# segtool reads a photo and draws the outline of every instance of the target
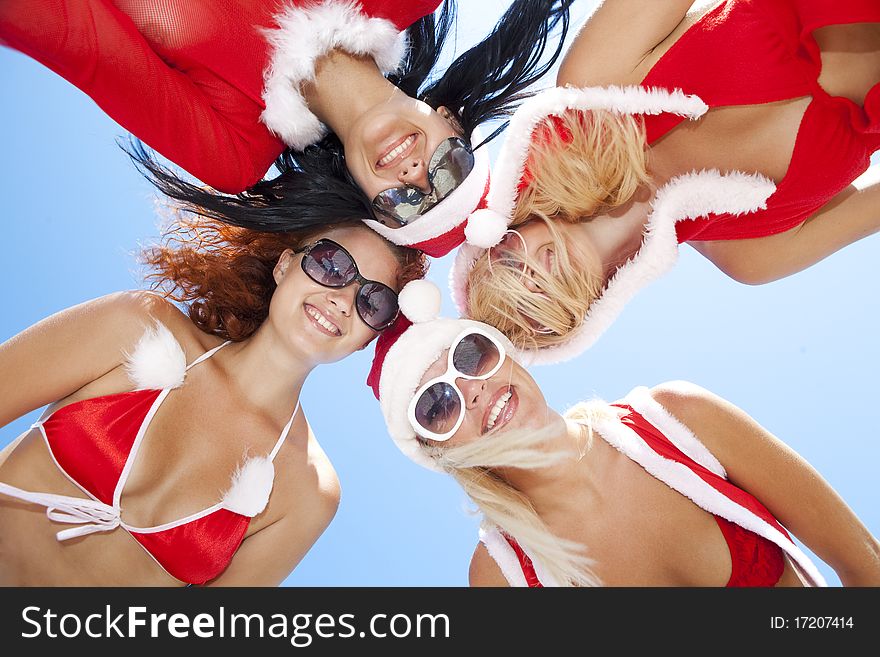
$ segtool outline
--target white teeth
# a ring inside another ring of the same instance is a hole
[[[310,316],[314,318],[320,325],[335,334],[340,336],[341,332],[336,325],[331,322],[322,314],[318,310],[311,306],[308,306],[306,310]]]
[[[378,161],[378,166],[385,166],[404,152],[411,146],[415,139],[415,135],[410,135],[399,145],[392,150]]]
[[[492,430],[499,416],[512,395],[512,391],[508,391],[501,396],[496,402],[488,418],[487,427]]]

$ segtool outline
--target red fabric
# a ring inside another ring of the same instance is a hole
[[[428,255],[437,258],[445,256],[455,248],[459,246],[465,242],[465,228],[467,224],[466,220],[447,232],[441,235],[422,242],[411,245],[412,248],[422,251]],[[482,201],[480,205],[485,205]]]
[[[729,548],[732,566],[731,574],[726,587],[773,587],[782,575],[785,563],[782,549],[770,541],[719,516],[714,516]],[[788,537],[787,532],[761,503],[756,498],[700,465],[681,452],[669,439],[628,405],[614,405],[629,412],[620,421],[632,428],[652,449],[663,457],[686,465],[705,481],[730,499],[753,512]],[[529,587],[541,587],[532,562],[513,538],[504,535],[515,552]]]
[[[787,173],[768,202],[768,209],[739,217],[723,214],[677,223],[678,242],[694,240],[721,240],[762,237],[783,232],[801,224],[868,168],[871,154],[880,148],[880,84],[873,86],[862,107],[847,99],[828,95],[817,82],[821,68],[820,53],[811,31],[826,25],[880,21],[880,3],[875,0],[848,0],[842,3],[825,0],[728,0],[707,13],[678,40],[651,70],[641,85],[683,89],[686,93],[697,94],[711,107],[759,104],[808,96],[813,97],[801,122]],[[644,116],[649,144],[656,141],[684,120],[677,115]]]
[[[401,312],[396,320],[394,324],[380,334],[377,340],[374,350],[374,356],[369,374],[366,383],[372,390],[377,400],[380,400],[380,382],[385,358],[389,349],[395,344],[397,340],[412,324]]]
[[[732,564],[732,572],[727,586],[746,586],[759,587],[776,585],[784,570],[784,560],[781,547],[750,531],[735,525],[736,529],[732,529],[730,521],[715,516],[729,547]],[[687,466],[704,481],[731,500],[755,514],[790,539],[786,531],[766,508],[755,497],[697,463],[678,449],[666,436],[628,405],[614,405],[629,411],[620,421],[631,428],[659,455]]]
[[[34,58],[85,92],[112,118],[158,152],[209,185],[223,192],[238,193],[260,180],[285,146],[261,123],[263,75],[271,54],[261,29],[275,26],[272,17],[283,4],[277,0],[254,0],[246,2],[217,2],[210,0],[5,0],[0,5],[0,42]],[[438,7],[440,0],[360,0],[366,15],[390,19],[401,31]]]
[[[112,505],[114,492],[139,430],[161,391],[157,390],[140,390],[78,401],[56,410],[42,425],[53,457],[64,473],[102,502]],[[169,574],[183,582],[202,584],[218,576],[228,565],[242,541],[250,521],[249,517],[221,508],[190,522],[161,531],[144,533],[129,532]]]

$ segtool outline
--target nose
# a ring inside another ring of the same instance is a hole
[[[347,317],[351,316],[352,311],[359,286],[356,284],[338,288],[331,288],[325,294],[327,300],[329,305],[343,316]]]
[[[428,195],[431,191],[431,186],[428,177],[427,167],[424,160],[420,158],[415,158],[406,161],[402,164],[398,174],[398,180],[405,185],[419,189],[423,193]]]
[[[486,384],[486,380],[477,380],[458,378],[455,383],[461,391],[465,399],[466,408],[469,410],[477,407],[485,390]]]

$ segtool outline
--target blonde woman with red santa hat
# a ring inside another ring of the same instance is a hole
[[[766,283],[798,272],[851,243],[880,230],[880,184],[851,184],[869,166],[871,154],[880,148],[880,6],[874,0],[848,0],[832,3],[815,0],[725,0],[689,15],[690,0],[650,3],[633,0],[606,0],[584,25],[562,63],[555,87],[527,101],[512,118],[493,175],[486,208],[472,216],[509,227],[461,248],[452,273],[453,293],[462,314],[496,326],[536,362],[552,363],[567,359],[589,347],[616,318],[635,293],[675,265],[680,244],[688,243],[730,277],[748,284]]]
[[[823,576],[791,538],[795,535],[835,570],[844,585],[880,585],[880,544],[821,476],[805,461],[743,411],[696,385],[679,382],[636,388],[617,403],[581,402],[562,415],[550,408],[507,338],[490,326],[470,320],[436,318],[440,294],[427,281],[410,282],[400,295],[401,310],[408,318],[379,338],[369,382],[378,398],[392,438],[403,453],[424,467],[453,475],[484,515],[480,541],[470,564],[472,585],[745,586],[824,586]]]

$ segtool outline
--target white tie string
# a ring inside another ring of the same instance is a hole
[[[45,493],[39,493],[23,490],[0,482],[0,492],[15,498],[45,506],[47,518],[56,522],[81,525],[60,531],[56,534],[57,540],[62,541],[97,532],[113,530],[121,524],[119,509],[96,500]]]

